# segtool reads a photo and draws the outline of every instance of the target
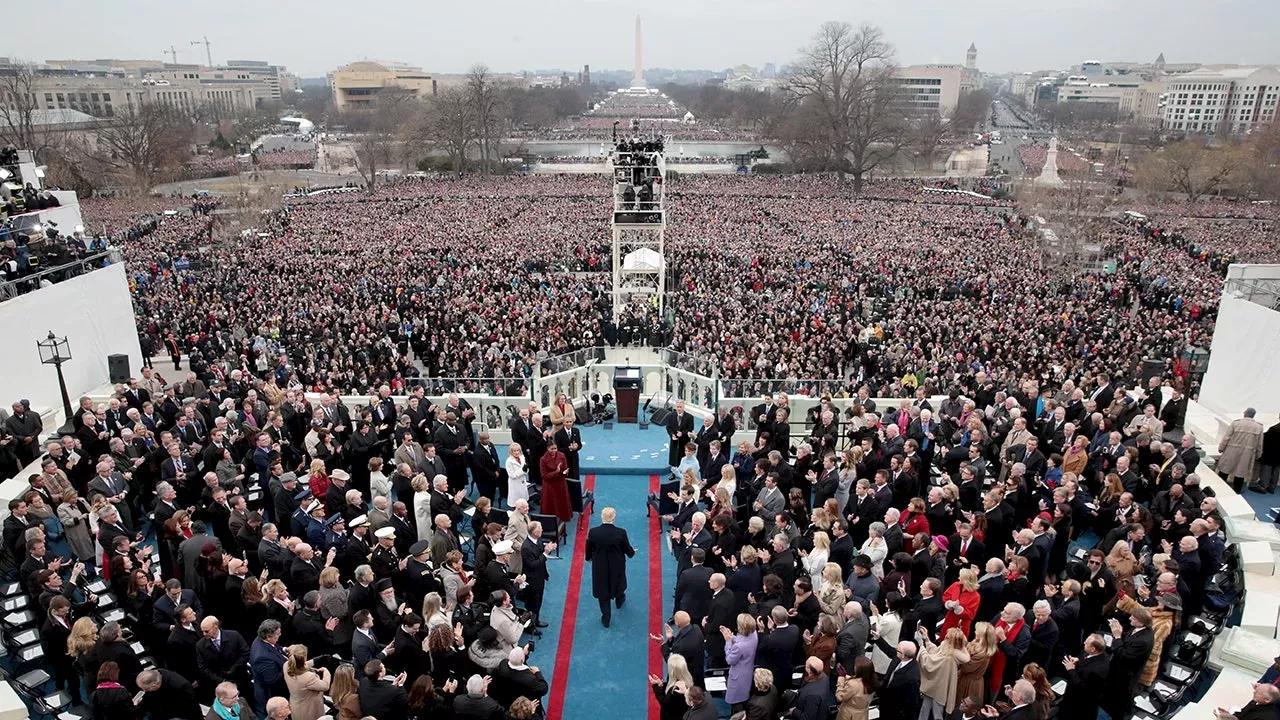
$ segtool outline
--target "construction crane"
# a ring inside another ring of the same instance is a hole
[[[211,55],[211,44],[205,35],[202,40],[192,41],[189,43],[194,46],[203,44],[205,46],[207,55],[207,67],[213,68],[213,65]]]
[[[172,59],[172,64],[177,65],[177,52],[175,47],[171,45],[169,49],[162,52],[162,54],[170,55]]]

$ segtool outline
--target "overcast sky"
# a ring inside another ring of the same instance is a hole
[[[499,71],[547,68],[623,69],[632,67],[634,15],[638,7],[644,21],[644,66],[719,70],[739,64],[787,63],[825,20],[882,25],[902,64],[962,61],[970,41],[978,44],[980,69],[991,72],[1064,68],[1088,59],[1150,61],[1163,51],[1168,62],[1280,64],[1280,0],[1063,0],[1020,3],[985,0],[652,0],[636,4],[602,0],[509,0],[352,2],[348,0],[224,0],[202,3],[179,0],[41,0],[19,4],[6,15],[13,29],[26,25],[27,31],[7,33],[0,53],[27,60],[112,58],[168,60],[162,51],[177,46],[179,62],[204,63],[206,48],[189,43],[207,35],[217,64],[230,59],[266,59],[307,77],[320,76],[342,64],[361,59],[397,60],[440,73],[461,72],[477,61]]]

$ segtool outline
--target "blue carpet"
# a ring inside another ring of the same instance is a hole
[[[599,524],[599,511],[605,507],[613,507],[618,513],[614,524],[626,530],[637,555],[627,562],[628,588],[624,608],[613,610],[610,628],[601,625],[598,602],[592,595],[590,564],[584,564],[563,716],[564,720],[585,720],[599,718],[604,708],[626,708],[626,717],[643,717],[649,692],[647,682],[649,595],[648,591],[649,537],[645,503],[648,490],[648,474],[624,474],[597,475],[595,486],[596,505],[591,525]]]
[[[1246,487],[1242,495],[1254,510],[1258,520],[1265,522],[1276,522],[1277,514],[1280,509],[1280,491],[1276,494],[1259,493],[1251,490]]]

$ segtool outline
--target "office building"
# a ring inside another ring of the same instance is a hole
[[[1168,80],[1165,87],[1166,93],[1160,119],[1162,129],[1178,132],[1214,134],[1231,134],[1246,133],[1276,118],[1277,98],[1280,94],[1280,69],[1275,66],[1239,66],[1218,65],[1203,67]]]
[[[1144,81],[1137,77],[1127,80],[1117,78],[1112,82],[1091,82],[1092,77],[1074,76],[1057,89],[1057,101],[1061,103],[1081,103],[1107,105],[1115,109],[1117,121],[1128,118],[1141,123],[1153,123],[1158,120],[1160,95],[1163,87],[1161,83]]]
[[[951,113],[958,103],[962,85],[967,81],[967,74],[962,66],[955,64],[931,64],[899,67],[895,72],[895,77],[901,90],[899,101],[903,109],[916,112],[931,111],[946,115]]]
[[[359,61],[339,68],[329,76],[337,109],[370,107],[374,104],[377,94],[386,88],[394,87],[411,92],[419,98],[437,94],[437,84],[432,75],[425,73],[419,68],[397,63],[389,63],[370,61]]]

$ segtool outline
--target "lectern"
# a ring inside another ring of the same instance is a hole
[[[614,386],[618,419],[619,423],[636,423],[638,419],[639,398],[642,384],[641,369],[637,367],[616,367],[614,375]]]

